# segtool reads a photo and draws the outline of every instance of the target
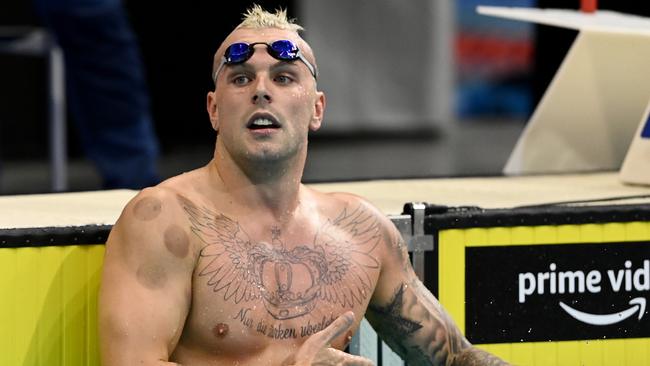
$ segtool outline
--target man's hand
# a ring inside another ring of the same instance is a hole
[[[295,354],[289,357],[283,364],[286,366],[339,366],[373,366],[372,362],[365,358],[351,355],[336,349],[328,347],[331,342],[349,329],[354,322],[354,316],[352,312],[348,311],[340,316],[326,328],[308,338]]]

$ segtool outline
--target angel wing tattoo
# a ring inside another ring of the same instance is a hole
[[[313,245],[299,245],[290,250],[281,245],[272,246],[252,240],[237,222],[222,214],[198,207],[184,197],[179,196],[180,203],[188,215],[192,230],[206,245],[199,256],[206,259],[198,270],[198,276],[207,278],[207,284],[216,293],[223,294],[224,301],[243,302],[261,299],[270,315],[279,320],[296,318],[312,312],[318,299],[346,308],[363,303],[373,289],[371,271],[379,270],[379,263],[372,253],[383,237],[380,222],[361,205],[354,209],[344,208],[338,216],[325,222],[315,236]]]

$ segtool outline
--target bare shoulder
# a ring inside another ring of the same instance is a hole
[[[336,211],[345,208],[349,209],[353,208],[357,208],[364,211],[368,215],[372,216],[380,221],[384,224],[390,223],[390,221],[386,215],[382,212],[372,203],[363,197],[352,193],[344,192],[323,192],[312,190],[317,198],[318,204],[324,206],[324,208]]]
[[[121,215],[116,224],[117,227],[127,226],[131,224],[136,224],[145,229],[159,222],[164,218],[174,214],[178,206],[178,192],[168,187],[159,186],[144,189],[131,199],[124,208]]]
[[[380,210],[368,200],[360,196],[351,193],[343,192],[337,192],[325,193],[314,191],[317,199],[318,204],[322,212],[326,212],[326,216],[331,217],[342,226],[351,227],[352,224],[356,225],[354,232],[359,233],[358,228],[363,227],[370,229],[375,233],[378,242],[383,244],[375,247],[375,253],[382,262],[387,258],[393,257],[392,253],[402,245],[401,236],[387,215]]]
[[[140,230],[156,229],[157,225],[164,225],[182,218],[182,203],[184,197],[193,197],[197,183],[201,181],[202,169],[198,169],[193,171],[170,178],[153,187],[146,188],[141,191],[133,198],[129,202],[124,208],[120,217],[116,225],[117,228],[134,225]]]
[[[147,188],[138,193],[124,208],[119,218],[111,231],[106,244],[107,252],[116,251],[125,255],[145,255],[150,256],[155,253],[169,255],[173,258],[192,261],[193,253],[196,252],[187,229],[188,223],[183,210],[183,193],[174,187],[160,185],[155,187]]]
[[[383,244],[376,247],[375,253],[382,264],[382,268],[386,270],[393,268],[397,269],[401,273],[409,273],[412,271],[406,246],[401,234],[387,215],[366,199],[360,196],[351,193],[339,192],[332,193],[320,193],[335,203],[330,203],[344,208],[349,217],[352,210],[356,216],[358,221],[372,222],[376,225],[377,231],[380,235],[380,242]]]
[[[332,217],[332,215],[340,217],[347,217],[354,216],[358,220],[366,222],[373,222],[375,227],[381,233],[382,241],[390,245],[394,239],[396,228],[386,214],[384,213],[368,200],[358,195],[346,192],[323,192],[311,190],[320,211],[327,216]]]

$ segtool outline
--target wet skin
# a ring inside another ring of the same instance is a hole
[[[126,207],[111,232],[106,247],[99,303],[99,316],[102,362],[106,365],[142,364],[171,365],[175,362],[194,366],[228,364],[251,365],[310,364],[319,360],[350,360],[351,356],[340,353],[365,314],[384,339],[412,364],[433,365],[454,364],[503,364],[471,346],[433,296],[418,281],[409,264],[403,239],[387,217],[364,199],[344,193],[321,194],[300,183],[307,153],[307,133],[321,127],[326,97],[316,89],[315,81],[305,64],[281,62],[269,56],[261,46],[244,65],[225,67],[218,76],[215,89],[207,95],[207,107],[211,124],[218,133],[214,157],[205,167],[178,176],[139,193]],[[280,39],[293,39],[312,63],[314,57],[305,42],[294,32],[275,29],[239,29],[230,34],[215,56],[218,60],[226,46],[234,42],[270,42]],[[251,122],[261,118],[274,121],[273,128],[251,128]],[[368,363],[355,358],[360,366]]]

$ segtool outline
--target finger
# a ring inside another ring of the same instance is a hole
[[[319,348],[327,347],[332,341],[340,336],[348,330],[353,325],[354,319],[354,314],[351,310],[339,316],[335,321],[321,331],[313,335],[307,342],[309,342],[314,338],[316,339],[312,341],[321,346]]]
[[[328,347],[332,340],[338,337],[348,330],[352,325],[354,321],[354,314],[352,311],[348,311],[340,316],[324,329],[308,338],[298,351],[296,355],[296,360],[310,360],[322,349]]]
[[[366,358],[360,356],[352,355],[342,351],[332,348],[327,348],[320,351],[316,356],[314,362],[316,364],[333,364],[347,366],[374,366],[373,362]]]
[[[374,366],[374,363],[370,360],[361,356],[351,355],[347,354],[347,355],[344,360],[343,365],[346,366]]]

